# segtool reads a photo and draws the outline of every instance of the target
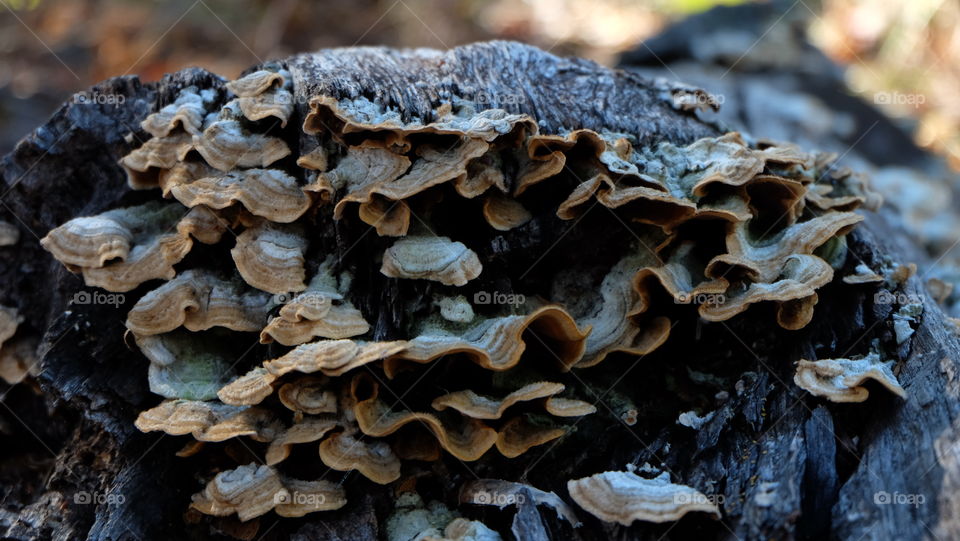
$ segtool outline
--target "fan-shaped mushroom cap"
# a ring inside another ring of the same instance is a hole
[[[654,265],[655,254],[644,251],[628,255],[612,267],[600,286],[600,301],[594,313],[580,319],[581,325],[592,329],[586,340],[583,359],[575,365],[580,369],[601,363],[610,353],[623,352],[635,355],[646,355],[664,343],[668,337],[672,326],[670,320],[665,317],[653,317],[641,322],[632,317],[635,312],[642,311],[642,305],[634,286],[634,273],[648,265]]]
[[[238,406],[253,405],[258,404],[272,394],[274,390],[273,385],[278,376],[271,374],[263,367],[256,367],[247,373],[235,379],[217,391],[217,396],[223,403]]]
[[[348,340],[322,340],[317,342],[300,345],[281,357],[268,361],[264,365],[269,372],[277,376],[296,371],[307,373],[321,372],[329,376],[339,376],[353,369],[403,351],[408,344],[404,341],[380,342],[365,343]]]
[[[78,267],[100,267],[110,261],[117,259],[122,261],[127,258],[133,241],[133,234],[127,220],[121,219],[127,216],[114,211],[98,216],[76,218],[50,231],[41,241],[41,245],[63,264]]]
[[[596,407],[588,402],[574,399],[559,397],[549,397],[545,403],[545,409],[550,414],[559,417],[577,417],[591,414],[596,412]]]
[[[735,131],[716,138],[702,138],[685,147],[679,147],[670,143],[662,143],[654,153],[647,153],[644,157],[648,162],[645,168],[647,174],[669,192],[690,196],[703,197],[716,187],[735,187],[745,185],[762,172],[765,166],[771,163],[782,165],[805,165],[812,167],[814,158],[791,145],[751,149]]]
[[[341,216],[346,205],[353,203],[368,204],[377,196],[393,201],[403,200],[432,187],[467,176],[467,165],[470,160],[482,156],[489,148],[488,143],[477,139],[462,139],[459,143],[449,147],[436,148],[427,146],[418,147],[416,151],[417,157],[406,173],[395,179],[384,178],[379,182],[374,178],[363,179],[362,185],[347,186],[348,192],[335,206],[335,216]]]
[[[849,284],[855,284],[878,283],[884,281],[884,277],[871,269],[866,264],[860,263],[855,269],[855,273],[847,276],[843,276],[843,282]]]
[[[346,187],[349,191],[358,192],[368,185],[373,186],[392,182],[405,173],[410,167],[411,163],[410,159],[389,149],[382,145],[368,143],[363,145],[348,147],[345,155],[340,159],[335,168],[325,173],[320,173],[316,182],[304,189],[311,191],[322,191],[327,190],[336,191]],[[340,218],[345,209],[344,204],[337,203],[334,216]],[[314,164],[314,168],[320,168],[314,159],[307,159],[307,165]]]
[[[501,427],[496,439],[496,445],[499,452],[507,458],[514,458],[524,453],[533,447],[538,446],[564,436],[568,430],[558,427],[540,426],[527,420],[526,416],[519,416],[508,421]]]
[[[265,69],[261,69],[250,73],[225,85],[227,89],[239,97],[253,97],[264,93],[274,88],[281,88],[285,86],[291,75],[285,70],[274,71]]]
[[[211,222],[207,209],[199,207],[184,214],[181,206],[150,202],[141,206],[109,211],[96,217],[74,219],[53,230],[41,241],[42,245],[71,270],[78,269],[83,273],[86,284],[117,292],[129,291],[146,281],[157,278],[172,279],[175,275],[174,265],[182,260],[193,246],[191,235],[203,241],[218,239],[223,230],[221,225]]]
[[[437,281],[446,285],[462,286],[481,274],[482,266],[477,255],[462,243],[453,241],[447,237],[427,236],[410,236],[398,240],[385,252],[380,272],[389,277],[409,279],[423,279]]]
[[[297,165],[305,169],[324,172],[329,168],[329,151],[324,145],[320,144],[310,151],[302,154],[297,160]],[[319,185],[304,190],[311,191],[318,191],[312,188],[318,188]],[[333,191],[332,184],[328,188]]]
[[[401,136],[423,133],[429,133],[466,136],[488,142],[517,130],[536,133],[536,123],[529,115],[511,114],[502,109],[487,109],[477,112],[471,107],[456,107],[446,104],[435,112],[436,121],[425,124],[417,120],[406,122],[398,111],[385,110],[377,104],[362,96],[356,98],[338,100],[331,96],[318,96],[310,100],[311,111],[305,118],[303,128],[306,133],[311,134],[328,131],[332,127],[338,131],[334,135],[366,131],[381,132],[394,132]]]
[[[20,235],[19,229],[14,225],[4,221],[0,221],[0,247],[10,246],[15,244],[19,241]]]
[[[209,272],[200,270],[188,270],[156,289],[144,295],[128,313],[127,328],[139,336],[153,335],[168,332],[182,326],[191,331],[201,331],[217,326],[241,332],[257,332],[262,328],[273,305],[270,294],[250,288],[239,279],[223,280]]]
[[[361,220],[370,225],[374,226],[379,236],[403,236],[407,234],[410,224],[411,210],[405,201],[390,201],[380,196],[374,196],[369,200],[359,205],[358,214]]]
[[[249,284],[261,290],[276,294],[303,291],[306,287],[305,280],[306,276],[304,254],[308,243],[301,229],[293,226],[280,226],[267,221],[260,221],[240,234],[231,253],[237,268],[244,280]]]
[[[392,378],[403,362],[428,363],[442,356],[461,353],[485,369],[503,371],[516,366],[526,348],[524,334],[529,330],[536,334],[539,340],[553,355],[562,369],[567,370],[582,358],[589,330],[581,331],[571,316],[563,309],[557,306],[544,306],[525,316],[516,315],[481,320],[458,335],[439,328],[427,328],[422,333],[406,343],[406,348],[388,358],[384,364],[385,373]]]
[[[282,517],[299,517],[311,512],[338,509],[346,504],[345,494],[339,486],[326,481],[307,481],[282,477],[272,467],[249,464],[219,473],[206,486],[202,492],[194,495],[191,507],[207,515],[226,516],[236,513],[241,521],[246,521],[274,510]]]
[[[290,149],[282,139],[249,131],[240,121],[232,119],[221,112],[221,118],[206,127],[201,135],[194,135],[192,141],[193,146],[201,155],[207,163],[221,171],[228,172],[236,168],[266,167],[290,154]]]
[[[155,407],[141,413],[134,424],[143,432],[162,431],[171,435],[179,435],[192,434],[197,441],[217,442],[241,436],[247,436],[259,441],[271,441],[276,435],[277,429],[275,414],[266,409],[230,406],[216,402],[210,402],[186,400],[167,400]]]
[[[782,328],[797,329],[804,327],[813,318],[813,309],[816,302],[816,289],[830,282],[833,276],[833,271],[829,264],[814,255],[790,255],[785,260],[775,282],[752,282],[745,289],[726,297],[722,303],[699,305],[700,316],[709,321],[723,321],[746,310],[750,304],[766,301],[776,301],[780,303],[776,319]]]
[[[261,337],[261,343],[268,343],[275,340],[281,344],[290,346],[303,344],[317,337],[336,339],[348,338],[366,333],[369,329],[369,325],[358,310],[349,305],[331,307],[327,315],[315,320],[308,319],[292,322],[283,317],[273,318],[262,332]]]
[[[423,426],[408,425],[398,436],[394,437],[391,443],[391,447],[401,460],[432,462],[439,460],[442,455],[442,449],[433,434]]]
[[[478,459],[493,445],[497,437],[496,431],[475,420],[465,420],[461,426],[446,425],[436,416],[430,413],[412,412],[392,412],[387,405],[376,399],[370,399],[358,403],[354,411],[362,432],[370,436],[381,437],[390,435],[409,423],[419,423],[426,427],[436,438],[441,447],[451,454],[464,461],[473,461]]]
[[[267,513],[276,505],[276,496],[285,490],[279,476],[271,467],[249,464],[219,473],[210,481],[202,492],[194,495],[191,506],[204,514],[216,516],[226,516],[236,513],[241,521],[245,521]]]
[[[179,133],[160,137],[155,137],[148,140],[137,149],[123,157],[120,162],[127,174],[128,185],[134,189],[149,189],[158,186],[158,176],[162,170],[168,170],[185,160],[187,155],[194,149],[195,137],[188,133]]]
[[[261,343],[269,343],[275,340],[284,345],[299,345],[310,341],[317,337],[336,339],[348,338],[366,333],[369,329],[369,325],[360,311],[344,299],[342,294],[337,289],[336,280],[330,272],[331,259],[322,265],[306,289],[281,307],[279,317],[272,318],[261,334]]]
[[[435,399],[432,403],[432,407],[436,410],[441,411],[449,407],[469,417],[476,419],[499,419],[509,407],[523,401],[530,401],[551,396],[563,391],[564,385],[559,383],[543,382],[537,382],[525,386],[509,394],[501,399],[493,399],[479,395],[470,390],[459,391],[446,394]]]
[[[755,238],[750,232],[748,223],[729,224],[726,242],[728,253],[714,258],[709,264],[706,270],[707,276],[714,277],[721,275],[720,268],[737,266],[743,268],[754,281],[770,282],[775,281],[782,271],[783,266],[790,257],[796,255],[810,255],[833,237],[845,234],[857,223],[863,220],[863,216],[847,212],[834,212],[822,215],[786,228],[776,234],[760,239]]]
[[[824,397],[833,402],[864,402],[869,396],[868,389],[861,385],[869,379],[877,382],[900,398],[906,398],[906,393],[897,380],[891,369],[893,362],[882,362],[878,353],[873,352],[861,359],[824,359],[815,361],[803,360],[798,361],[794,382],[797,386],[816,396]]]
[[[588,130],[575,130],[564,136],[558,135],[534,135],[529,138],[526,147],[526,153],[520,153],[520,167],[512,196],[517,197],[521,195],[532,186],[558,174],[563,170],[567,160],[565,152],[577,144],[581,137],[591,141],[591,145],[595,147],[599,144],[597,134]]]
[[[200,133],[204,118],[207,112],[206,107],[213,99],[213,91],[209,90],[198,91],[195,87],[190,87],[181,91],[176,100],[172,103],[165,106],[155,113],[150,114],[141,123],[142,128],[156,138],[167,137],[172,131],[179,131],[193,135]]]
[[[833,153],[821,153],[816,156],[816,168],[824,172],[817,176],[817,182],[811,185],[805,196],[806,201],[820,210],[851,211],[861,206],[874,211],[878,210],[884,198],[878,193],[871,190],[864,175],[852,171],[848,166],[836,167],[837,155]],[[907,171],[897,168],[884,168],[874,174],[874,180],[889,188],[888,180],[890,176],[910,179],[909,186],[912,191],[923,190],[922,182],[916,182],[917,174],[913,171]]]
[[[586,203],[594,196],[600,204],[615,209],[630,204],[635,221],[658,225],[668,231],[694,217],[715,217],[731,222],[743,222],[752,216],[746,187],[762,184],[772,185],[775,178],[782,187],[775,191],[784,192],[782,201],[774,199],[778,216],[787,212],[790,221],[796,218],[804,192],[802,184],[790,179],[761,174],[766,166],[813,166],[813,157],[800,152],[794,147],[773,147],[750,149],[737,133],[729,133],[720,137],[699,139],[685,148],[666,143],[639,153],[632,150],[626,138],[612,134],[595,134],[587,139],[596,150],[599,164],[594,175],[579,185],[558,210],[558,217],[571,219],[581,214]],[[638,164],[643,165],[643,173],[639,172]]]
[[[339,423],[332,417],[327,416],[323,417],[309,417],[289,427],[278,435],[271,443],[266,453],[265,459],[267,465],[274,465],[283,461],[289,456],[293,445],[312,442],[321,440],[329,431],[337,427]]]
[[[531,214],[518,200],[497,194],[493,194],[486,197],[484,201],[483,210],[484,217],[490,226],[500,231],[508,231],[524,224],[533,218]]]
[[[276,88],[259,95],[248,97],[241,97],[237,99],[240,108],[246,118],[252,121],[261,120],[272,116],[278,120],[281,127],[285,127],[294,107],[294,96],[289,90],[282,88]]]
[[[387,443],[380,441],[368,442],[356,439],[353,435],[342,432],[332,435],[324,440],[319,447],[320,457],[324,464],[333,469],[341,471],[356,470],[372,481],[381,484],[386,484],[396,480],[400,477],[401,464]]]
[[[630,204],[635,221],[657,225],[668,231],[694,217],[697,212],[696,203],[646,186],[618,187],[608,175],[601,173],[580,184],[558,208],[556,216],[567,221],[581,216],[591,197],[595,197],[598,202],[608,208],[616,209]]]
[[[176,228],[176,233],[164,233],[169,230],[164,222],[146,224],[146,228],[142,234],[144,238],[135,238],[135,243],[125,260],[98,267],[81,267],[86,285],[100,287],[109,291],[122,292],[130,291],[145,282],[154,279],[172,279],[175,275],[174,266],[184,258],[194,245],[191,236],[203,241],[219,238],[223,230],[219,225],[210,223],[200,209],[194,209],[181,219]],[[133,212],[143,212],[141,206]]]
[[[494,150],[482,156],[468,162],[466,175],[461,175],[454,180],[454,188],[461,197],[471,199],[484,194],[491,188],[496,187],[500,193],[508,193],[507,179],[501,168],[503,162]]]
[[[328,378],[302,377],[280,387],[278,396],[282,404],[292,411],[309,414],[336,413],[338,408],[338,399],[336,393],[332,390]]]
[[[201,204],[211,208],[222,209],[240,202],[250,213],[280,223],[293,222],[305,213],[310,206],[310,199],[302,190],[295,179],[281,170],[275,169],[245,169],[202,178],[189,182],[173,185],[169,192],[184,205],[191,208]]]
[[[189,184],[198,180],[210,177],[223,175],[223,173],[210,166],[201,160],[180,161],[171,168],[159,170],[156,174],[155,178],[149,179],[150,185],[144,185],[143,188],[159,187],[164,198],[171,198],[173,187]],[[148,180],[145,178],[140,181],[147,184]]]
[[[676,303],[686,304],[701,295],[724,294],[730,283],[723,277],[712,279],[705,277],[705,263],[694,254],[697,242],[686,240],[675,243],[666,242],[657,255],[650,254],[641,258],[646,266],[640,268],[632,278],[633,289],[639,294],[639,303],[635,310],[638,314],[645,312],[650,308],[652,294],[649,289],[652,281],[659,284]],[[656,264],[649,261],[653,258],[657,259]]]
[[[337,484],[323,480],[308,481],[282,477],[282,483],[289,497],[278,497],[278,503],[274,509],[277,514],[283,517],[300,517],[312,512],[338,509],[347,504],[344,490]]]
[[[280,120],[280,126],[284,127],[293,109],[293,95],[286,87],[290,74],[284,70],[277,72],[265,70],[259,70],[227,84],[226,88],[238,96],[237,103],[246,118],[253,121],[259,120],[272,116]]]
[[[709,498],[691,487],[670,483],[669,476],[666,472],[653,479],[643,478],[631,472],[608,471],[578,480],[569,480],[567,485],[570,495],[578,505],[603,521],[628,526],[637,520],[658,523],[676,521],[689,512],[706,512],[720,518],[720,510]]]

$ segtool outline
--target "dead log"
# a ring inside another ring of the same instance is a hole
[[[956,532],[950,497],[956,478],[956,362],[960,347],[955,329],[915,276],[890,293],[922,297],[924,310],[909,341],[891,350],[907,399],[903,401],[874,388],[867,404],[831,404],[807,395],[793,384],[794,360],[866,354],[873,343],[895,344],[891,306],[875,302],[876,288],[841,283],[861,261],[875,269],[884,261],[915,262],[922,254],[882,214],[870,214],[847,238],[849,254],[833,281],[820,290],[814,321],[799,331],[783,331],[768,308],[758,307],[725,322],[705,323],[695,313],[677,316],[667,344],[641,359],[612,358],[589,377],[564,380],[569,386],[599,389],[598,413],[560,445],[512,460],[494,456],[468,465],[449,456],[415,467],[420,492],[455,507],[459,488],[475,476],[521,481],[567,498],[565,480],[635,464],[672,472],[674,480],[722,498],[722,520],[690,515],[673,524],[610,525],[580,512],[585,525],[579,529],[523,508],[524,527],[548,532],[552,539],[767,538],[918,538],[930,532],[948,537]],[[0,526],[11,539],[116,539],[203,538],[213,533],[243,535],[239,525],[202,519],[186,510],[190,499],[221,465],[205,456],[177,458],[185,439],[137,431],[136,416],[159,401],[147,388],[147,360],[124,340],[126,313],[155,284],[138,287],[113,304],[78,304],[74,294],[90,289],[41,249],[39,239],[69,219],[150,201],[157,193],[131,190],[118,161],[149,138],[139,122],[175,99],[184,88],[221,89],[226,81],[201,70],[187,70],[146,85],[131,76],[108,80],[65,105],[3,160],[0,219],[17,224],[21,241],[0,251],[0,304],[17,308],[24,320],[17,332],[40,340],[39,396],[19,387],[3,388],[4,439],[20,442],[4,451],[1,475],[7,488]],[[323,94],[338,100],[365,100],[398,113],[401,123],[437,121],[445,104],[460,100],[491,110],[530,115],[546,135],[577,129],[632,134],[635,148],[670,142],[679,146],[723,133],[716,125],[676,106],[675,95],[689,90],[577,59],[561,59],[519,44],[491,42],[441,52],[347,49],[297,56],[276,65],[293,72],[294,109],[288,124],[299,127],[310,112],[309,98]],[[611,232],[612,218],[584,219],[578,231],[546,209],[532,208],[533,218],[525,227],[502,233],[478,233],[457,207],[431,218],[458,237],[469,238],[492,275],[482,286],[516,292],[550,282],[557,270],[589,258],[608,268],[623,252],[624,238]],[[352,474],[345,484],[349,505],[340,510],[291,519],[262,516],[257,533],[265,538],[372,539],[383,532],[397,493]],[[354,276],[354,304],[373,321],[373,340],[397,339],[438,286],[383,278],[374,266]],[[351,257],[384,251],[393,241],[369,234],[365,222],[318,217],[326,248]],[[467,505],[460,512],[508,533],[513,512]],[[627,426],[610,406],[609,392],[632,399],[639,422]],[[875,503],[879,493],[925,496],[922,506]],[[679,414],[694,409],[713,414],[697,430],[676,423]],[[256,346],[243,360],[252,366],[277,354],[275,346]],[[310,151],[317,141],[299,136],[287,141],[298,155]],[[596,289],[602,276],[584,265],[581,277],[587,289]],[[540,256],[559,241],[584,253]],[[28,484],[24,471],[44,472]]]

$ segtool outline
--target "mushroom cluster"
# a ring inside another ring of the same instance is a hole
[[[759,303],[772,303],[783,329],[799,329],[811,322],[819,288],[830,282],[845,253],[844,235],[862,218],[853,210],[876,202],[859,177],[832,165],[834,158],[766,142],[749,144],[737,132],[678,145],[668,142],[640,147],[635,135],[582,129],[544,134],[533,117],[454,98],[440,105],[429,119],[412,118],[364,96],[314,95],[298,110],[290,71],[272,64],[216,89],[184,88],[177,99],[146,118],[141,126],[151,137],[121,160],[133,189],[159,189],[157,201],[72,220],[49,232],[41,244],[71,271],[81,273],[87,285],[124,293],[160,279],[163,283],[141,296],[127,316],[127,328],[150,363],[148,385],[166,400],[139,415],[136,427],[216,443],[240,437],[264,444],[263,466],[245,464],[218,474],[192,504],[202,513],[252,518],[273,510],[284,517],[340,507],[347,501],[341,488],[321,480],[303,482],[281,468],[295,447],[311,446],[332,470],[355,470],[379,484],[399,480],[404,461],[437,460],[443,451],[463,461],[476,461],[493,448],[510,459],[569,433],[571,420],[596,411],[562,376],[597,365],[609,357],[646,355],[667,341],[676,309],[694,310],[706,321],[724,321]],[[479,241],[514,232],[537,232],[546,216],[574,227],[598,205],[628,225],[635,241],[624,243],[596,289],[568,287],[564,273],[527,296],[523,278],[483,261]],[[386,316],[357,301],[360,289],[399,281],[418,285],[421,302],[397,332],[380,332],[378,323]],[[328,241],[344,223],[366,224],[384,243],[381,253],[336,253]],[[249,335],[271,353],[238,370],[238,337]],[[477,212],[456,217],[470,226],[447,230],[436,216],[456,201]],[[482,298],[478,283],[501,284],[524,302],[498,303]],[[436,365],[441,384],[406,392]],[[314,495],[312,507],[283,499],[292,492]],[[379,282],[357,286],[354,276],[371,268]],[[642,508],[619,521],[645,517]]]

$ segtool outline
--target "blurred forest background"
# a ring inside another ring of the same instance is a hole
[[[40,124],[70,95],[110,76],[137,74],[147,82],[184,67],[199,66],[229,78],[260,61],[324,47],[379,44],[393,46],[446,48],[473,41],[499,38],[526,41],[560,55],[575,54],[613,65],[620,53],[636,48],[675,21],[718,5],[739,4],[744,0],[231,0],[0,0],[0,156],[11,150],[18,140]],[[784,21],[798,22],[812,43],[845,69],[849,89],[901,121],[919,144],[941,155],[957,170],[960,165],[960,1],[947,0],[798,0],[777,3]],[[757,44],[744,44],[744,53]]]

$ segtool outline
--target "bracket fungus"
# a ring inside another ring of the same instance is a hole
[[[796,385],[815,396],[822,397],[833,402],[863,402],[869,397],[869,390],[862,385],[868,380],[872,380],[901,398],[906,398],[906,392],[900,385],[892,371],[892,362],[882,362],[878,353],[872,352],[861,359],[824,359],[815,361],[801,360],[797,363],[797,369],[793,379]]]
[[[181,327],[194,332],[220,327],[242,332],[256,332],[261,329],[272,306],[272,299],[269,294],[251,288],[238,279],[224,280],[212,274],[194,270],[187,270],[141,298],[130,311],[127,318],[127,328],[138,336],[156,335],[169,332]]]
[[[346,499],[342,488],[328,481],[305,481],[283,477],[270,466],[250,464],[219,473],[202,492],[194,496],[192,507],[208,515],[221,516],[236,514],[241,521],[246,521],[274,510],[278,515],[286,517],[299,517],[311,512],[334,510],[344,506]]]
[[[381,272],[388,277],[408,279],[422,279],[436,281],[446,285],[461,286],[480,275],[482,266],[476,253],[466,247],[463,243],[452,241],[448,237],[426,236],[409,236],[396,241],[384,254]]]
[[[638,358],[661,349],[681,317],[725,322],[762,304],[774,305],[782,329],[801,329],[813,320],[820,289],[833,280],[835,258],[827,254],[863,218],[853,211],[876,201],[859,176],[831,170],[835,158],[717,130],[683,115],[691,131],[685,136],[623,124],[632,114],[613,114],[583,126],[561,122],[559,101],[543,107],[470,101],[451,82],[463,77],[482,85],[503,75],[475,71],[471,56],[503,46],[552,64],[562,60],[516,44],[478,45],[443,53],[356,48],[325,51],[264,65],[235,81],[186,88],[142,121],[149,138],[118,161],[144,204],[75,218],[48,232],[41,244],[70,271],[82,274],[87,284],[118,292],[147,289],[126,316],[127,327],[151,365],[145,378],[164,401],[140,414],[135,427],[210,442],[252,440],[267,466],[242,465],[217,472],[192,504],[200,513],[249,519],[272,511],[290,517],[344,506],[344,492],[322,481],[289,479],[304,448],[332,471],[356,471],[376,483],[389,484],[414,471],[416,462],[449,455],[463,461],[481,460],[495,449],[508,459],[574,434],[577,421],[601,416],[584,392],[593,373],[623,357]],[[569,482],[572,498],[601,519],[618,522],[675,520],[690,510],[718,514],[716,506],[698,501],[676,503],[675,495],[703,496],[690,488],[621,471]],[[866,360],[801,361],[797,382],[829,397],[866,397],[859,383],[871,377],[902,393],[886,366]],[[403,108],[394,93],[369,92],[356,82],[358,60],[382,62],[396,84],[417,96],[429,79],[438,81],[424,104]],[[284,500],[283,491],[323,495],[325,503],[309,508]],[[638,80],[611,71],[596,84],[632,89]],[[634,425],[643,412],[626,398],[614,415]],[[531,78],[548,83],[534,101],[553,100],[553,74]],[[195,445],[182,454],[220,453],[220,447]],[[575,285],[564,271],[584,269]],[[619,103],[619,89],[604,95]],[[707,295],[712,302],[684,302]],[[568,105],[583,113],[590,104]],[[631,235],[616,236],[621,223]],[[248,352],[232,351],[250,341]]]
[[[241,171],[233,171],[222,175],[199,178],[193,181],[174,185],[170,188],[171,194],[184,205],[191,208],[201,205],[215,209],[222,209],[238,203],[251,213],[278,223],[287,223],[295,221],[309,209],[310,200],[306,193],[301,189],[294,178],[280,170],[270,169],[246,169]]]
[[[643,478],[632,472],[609,471],[581,479],[568,481],[567,485],[571,498],[584,509],[605,522],[618,523],[627,526],[638,520],[658,523],[676,521],[689,512],[705,512],[720,518],[720,510],[707,496],[688,486],[671,483],[667,471],[652,479]]]
[[[323,264],[305,290],[291,299],[280,308],[279,314],[271,319],[261,332],[261,343],[268,343],[275,341],[287,346],[295,346],[309,342],[317,337],[332,339],[349,338],[366,334],[371,327],[360,311],[341,294],[336,285],[336,279],[330,275],[328,265]]]

